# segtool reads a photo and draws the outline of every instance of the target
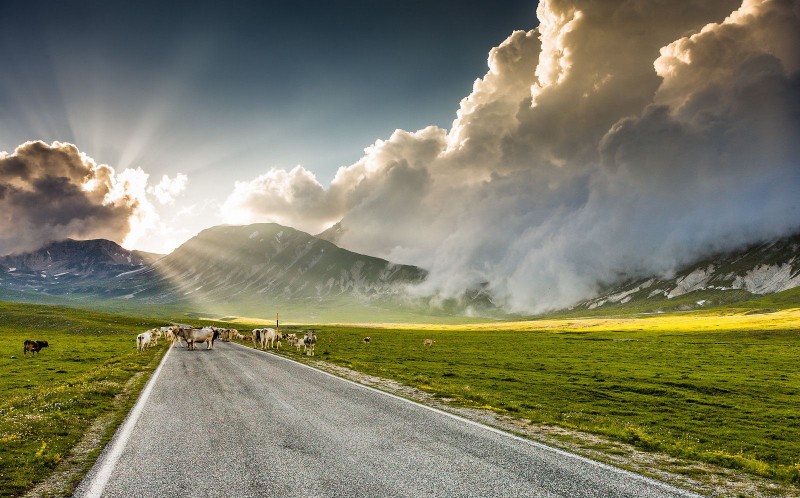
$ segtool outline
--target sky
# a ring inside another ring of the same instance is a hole
[[[30,140],[69,142],[99,164],[107,164],[119,172],[140,167],[149,177],[149,187],[155,187],[167,175],[173,182],[179,174],[186,175],[184,194],[166,205],[150,199],[162,228],[172,235],[151,238],[152,230],[138,230],[127,238],[126,246],[166,253],[203,228],[227,221],[219,210],[237,180],[246,181],[273,168],[289,169],[302,164],[327,185],[339,167],[354,163],[375,140],[389,136],[396,128],[417,129],[431,124],[450,126],[460,99],[486,71],[487,52],[515,29],[527,29],[536,22],[535,5],[529,1],[404,1],[215,2],[11,1],[0,2],[0,56],[4,62],[0,77],[0,149],[9,152]]]
[[[314,234],[341,221],[343,248],[429,269],[429,279],[408,292],[451,298],[474,286],[488,287],[497,303],[512,311],[538,312],[567,306],[622,278],[668,274],[699,257],[800,231],[800,0],[544,0],[536,2],[313,2],[290,8],[257,1],[235,5],[86,2],[1,3],[0,10],[0,151],[0,250],[6,253],[33,248],[56,238],[106,237],[130,247],[165,253],[203,228],[220,223],[279,222]]]

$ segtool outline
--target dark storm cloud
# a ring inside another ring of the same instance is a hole
[[[50,241],[68,238],[104,238],[121,242],[131,229],[130,220],[139,206],[138,201],[115,186],[115,173],[110,167],[96,164],[73,145],[55,142],[51,145],[40,142],[28,142],[18,147],[12,154],[0,154],[0,230],[0,255],[35,249]]]

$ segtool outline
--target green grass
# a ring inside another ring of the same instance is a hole
[[[526,322],[527,330],[514,330],[512,323],[475,330],[433,326],[423,330],[382,328],[320,327],[317,358],[373,375],[394,379],[465,406],[486,408],[541,424],[550,424],[609,437],[646,450],[737,469],[785,483],[800,483],[800,312],[756,316],[682,315],[617,321],[609,320],[565,321],[537,330],[537,322]],[[432,347],[422,346],[425,337],[437,340]],[[364,336],[372,336],[371,344],[361,343]],[[751,329],[762,325],[766,330]]]
[[[137,355],[134,335],[157,324],[140,319],[61,307],[0,303],[0,390],[3,394],[0,400],[0,496],[17,496],[48,475],[66,456],[98,417],[111,415],[114,422],[102,436],[103,444],[111,437],[116,426],[121,422],[165,350],[162,346]],[[46,340],[51,344],[34,357],[23,355],[23,343],[25,339]],[[81,464],[87,469],[100,451],[100,445]],[[131,385],[125,386],[135,375],[144,373]],[[74,483],[64,483],[67,490]]]

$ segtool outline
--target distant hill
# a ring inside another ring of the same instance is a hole
[[[633,309],[663,311],[696,309],[748,300],[758,296],[782,292],[800,286],[800,233],[777,240],[751,245],[737,250],[714,254],[682,268],[670,277],[653,276],[628,280],[605,289],[596,297],[577,304],[571,310]]]
[[[428,275],[424,270],[413,266],[392,263],[385,260],[348,251],[329,242],[291,228],[275,224],[255,224],[246,226],[217,226],[203,231],[141,273],[130,275],[124,279],[135,283],[145,280],[152,281],[152,286],[141,289],[140,293],[162,300],[177,298],[223,303],[271,299],[324,299],[344,296],[359,299],[389,297],[400,293],[404,285],[419,283]]]
[[[53,242],[37,250],[21,254],[0,257],[0,287],[8,290],[60,295],[72,293],[110,295],[104,285],[99,284],[124,272],[140,270],[160,259],[161,255],[137,251],[130,251],[109,240],[100,239],[80,241],[68,239],[63,241]]]

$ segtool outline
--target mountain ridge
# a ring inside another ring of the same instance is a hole
[[[264,223],[241,226],[223,225],[205,229],[165,256],[126,250],[114,242],[101,239],[82,241],[68,240],[51,243],[35,251],[0,258],[0,286],[12,297],[16,291],[68,298],[95,298],[144,304],[172,304],[198,306],[231,306],[251,310],[268,301],[298,301],[310,303],[336,300],[351,304],[394,299],[401,295],[405,286],[421,282],[427,275],[426,271],[410,265],[397,264],[378,258],[352,252],[293,228]]]
[[[602,308],[617,308],[627,305],[648,306],[654,309],[686,311],[785,291],[800,286],[800,232],[788,236],[768,241],[759,242],[731,250],[715,252],[680,268],[671,276],[653,275],[628,279],[606,287],[594,297],[575,304],[569,310],[594,310]]]
[[[234,310],[240,314],[257,312],[271,302],[298,309],[312,309],[318,305],[402,309],[412,313],[434,311],[446,314],[486,314],[503,317],[505,312],[496,306],[487,287],[446,301],[432,296],[408,297],[407,289],[425,280],[427,272],[423,269],[349,251],[329,241],[289,227],[267,223],[238,226],[222,225],[205,229],[166,256],[127,250],[113,242],[101,239],[82,241],[66,239],[27,253],[0,257],[0,287],[6,299],[19,300],[27,295],[139,305],[175,305],[200,309]],[[679,268],[674,274],[627,278],[601,288],[596,296],[554,313],[582,313],[684,311],[746,301],[760,296],[800,287],[800,233],[786,237],[711,255]]]
[[[256,295],[269,295],[287,298],[319,298],[351,293],[359,297],[369,297],[375,294],[394,294],[395,285],[419,283],[428,273],[414,266],[391,263],[383,259],[352,252],[301,231],[276,224],[263,223],[243,226],[221,225],[204,230],[153,265],[153,269],[185,295],[198,292],[205,298],[224,298],[250,292]]]

